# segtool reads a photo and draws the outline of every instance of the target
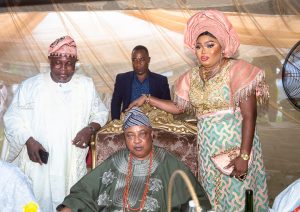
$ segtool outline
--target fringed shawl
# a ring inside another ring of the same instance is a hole
[[[249,95],[255,93],[258,104],[267,104],[269,95],[268,86],[265,81],[265,74],[263,70],[243,60],[231,60],[232,65],[230,68],[230,80],[229,84],[231,93],[231,104],[233,108],[236,108],[241,101],[246,100]],[[179,107],[189,111],[193,111],[195,110],[190,103],[189,96],[190,87],[191,83],[191,70],[182,75],[176,80],[174,88],[174,101]]]
[[[256,94],[256,98],[259,105],[267,104],[269,96],[268,86],[265,80],[265,71],[243,60],[235,60],[230,70],[230,80],[231,98],[232,106],[235,107],[242,101],[247,99],[247,97],[254,93]]]

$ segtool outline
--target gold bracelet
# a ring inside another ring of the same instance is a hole
[[[240,157],[244,160],[249,160],[250,158],[251,157],[247,154],[245,153],[241,153],[243,154],[240,154]]]
[[[141,94],[146,97],[145,103],[149,104],[150,100],[150,94]]]

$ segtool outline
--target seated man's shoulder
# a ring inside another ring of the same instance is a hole
[[[121,149],[112,154],[108,159],[111,159],[109,160],[121,157],[127,157],[129,153],[129,152],[126,148],[122,148],[124,149]]]
[[[169,161],[179,163],[181,162],[177,159],[177,157],[173,155],[174,154],[170,152],[166,149],[162,147],[156,146],[155,145],[156,151],[155,149],[156,153],[156,157],[158,158],[162,158],[160,160],[163,162],[167,162]]]
[[[106,166],[111,166],[111,164],[116,162],[120,161],[121,158],[125,158],[127,159],[129,152],[128,150],[124,148],[125,149],[121,149],[113,153],[98,166],[97,168],[101,166],[103,167]]]
[[[179,168],[185,171],[189,170],[189,168],[181,161],[172,153],[167,150],[167,149],[160,147],[155,147],[157,148],[157,152],[163,152],[164,156],[162,162],[168,166],[173,167],[175,169]]]
[[[114,172],[117,170],[121,168],[122,169],[127,166],[127,162],[129,151],[125,149],[121,149],[111,155],[92,170],[87,176],[90,174],[95,175],[101,175],[107,172],[112,173],[110,172]]]

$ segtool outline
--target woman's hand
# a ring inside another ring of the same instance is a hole
[[[150,104],[152,106],[167,112],[173,114],[180,114],[184,112],[184,109],[177,106],[173,101],[169,100],[160,99],[153,96],[149,96],[143,95],[131,103],[125,111],[131,110],[130,109],[135,106],[138,107],[139,107],[146,103]]]
[[[245,160],[238,156],[229,163],[226,167],[227,168],[229,168],[233,166],[233,170],[231,174],[230,175],[231,177],[235,176],[234,177],[241,181],[244,181],[246,177],[248,170],[248,160]]]
[[[131,109],[131,108],[137,106],[135,107],[139,107],[142,106],[145,102],[147,97],[143,95],[141,96],[137,99],[135,100],[131,103],[130,104],[126,110],[124,111],[127,111]]]

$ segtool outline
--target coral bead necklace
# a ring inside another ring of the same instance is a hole
[[[151,172],[153,160],[154,148],[152,145],[152,149],[150,153],[149,160],[150,160],[149,164],[147,177],[144,190],[141,201],[140,206],[137,208],[131,208],[130,204],[128,202],[128,198],[130,185],[132,178],[133,173],[132,172],[132,163],[133,157],[131,153],[129,153],[128,166],[127,174],[125,183],[125,187],[123,195],[123,212],[130,211],[142,211],[144,207],[149,189],[149,185]]]

